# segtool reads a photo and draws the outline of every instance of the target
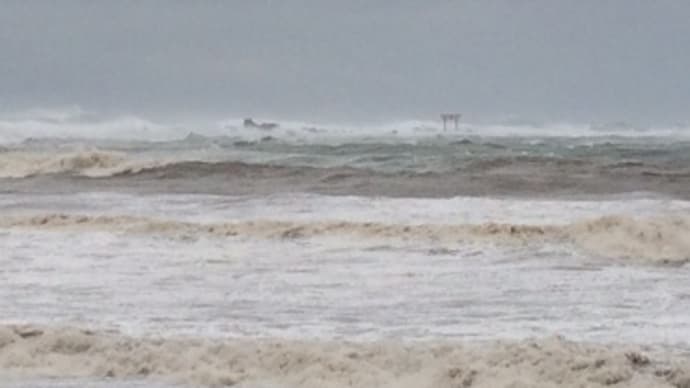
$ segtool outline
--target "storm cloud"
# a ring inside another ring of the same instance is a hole
[[[622,120],[643,123],[673,123],[688,120],[690,108],[690,1],[597,0],[573,1],[534,0],[442,1],[81,1],[59,1],[4,1],[0,6],[0,103],[5,110],[74,104],[95,110],[184,115],[253,114],[300,119],[375,120],[434,117],[442,110],[460,111],[473,120],[517,118],[581,122]]]

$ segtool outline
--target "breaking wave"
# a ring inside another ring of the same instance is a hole
[[[62,175],[95,178],[121,177],[147,175],[159,178],[173,177],[192,178],[212,174],[266,174],[272,171],[279,172],[285,170],[292,170],[294,174],[302,170],[312,170],[316,168],[305,166],[283,166],[267,164],[253,164],[231,161],[213,161],[189,159],[184,158],[175,160],[172,156],[166,159],[139,157],[123,152],[93,150],[52,153],[28,152],[0,152],[0,178],[27,178],[45,175]]]
[[[512,387],[519,386],[542,387],[597,387],[613,385],[656,387],[686,387],[690,377],[690,361],[672,352],[646,351],[634,345],[594,344],[573,342],[557,336],[522,341],[476,342],[447,341],[406,343],[399,341],[363,343],[305,340],[260,339],[140,338],[124,336],[118,333],[53,327],[4,325],[0,327],[0,368],[6,373],[12,373],[22,377],[85,377],[127,379],[157,379],[196,386],[273,385],[284,387],[458,387]]]
[[[25,178],[43,175],[63,174],[90,177],[107,177],[125,173],[135,173],[145,169],[165,165],[165,161],[160,160],[140,159],[123,152],[92,150],[78,151],[55,153],[25,152],[0,152],[0,178]]]
[[[0,220],[0,228],[25,228],[47,230],[103,231],[132,234],[159,234],[175,238],[220,237],[241,237],[275,239],[292,239],[326,237],[349,237],[360,241],[409,243],[414,242],[444,246],[477,241],[503,245],[525,244],[566,243],[597,256],[643,263],[680,265],[690,262],[690,217],[667,217],[652,219],[641,219],[618,216],[610,216],[563,225],[529,225],[489,223],[485,224],[390,224],[375,222],[326,221],[284,221],[262,220],[209,224],[175,221],[129,216],[100,216],[54,214],[50,215],[6,217]]]
[[[100,117],[77,108],[59,110],[33,110],[0,116],[0,144],[14,144],[30,139],[43,139],[47,138],[58,139],[129,139],[168,140],[180,137],[180,129],[173,126],[164,125],[142,118],[130,115],[125,115],[117,117]]]
[[[322,160],[294,160],[291,154],[271,156],[271,163],[260,163],[244,160],[231,150],[216,152],[206,150],[195,153],[191,151],[165,152],[163,157],[147,153],[138,154],[124,151],[104,150],[95,148],[52,152],[0,150],[0,178],[21,178],[51,174],[66,174],[90,177],[102,177],[151,174],[164,176],[170,175],[194,178],[199,175],[226,174],[233,171],[232,166],[242,166],[245,172],[290,169],[299,174],[300,169],[306,170],[337,171],[342,168],[359,174],[387,173],[376,169],[362,168],[356,165],[327,163],[320,167]],[[640,161],[610,162],[581,157],[564,158],[545,155],[541,156],[510,156],[496,155],[454,161],[454,167],[450,165],[435,172],[421,166],[402,166],[387,172],[403,172],[407,174],[427,175],[433,173],[445,175],[510,171],[518,174],[520,169],[531,169],[538,168],[556,170],[564,174],[588,173],[618,175],[690,178],[690,168],[681,164],[662,165]],[[382,155],[377,161],[387,161]],[[395,159],[395,154],[388,159]]]
[[[243,118],[185,120],[181,119],[165,122],[131,114],[110,115],[87,111],[77,106],[52,109],[34,109],[0,114],[0,144],[13,144],[29,139],[56,138],[89,139],[107,139],[157,141],[180,139],[192,132],[207,136],[238,136],[248,139],[258,139],[269,134],[273,137],[305,141],[346,141],[353,138],[374,138],[378,137],[413,138],[452,134],[461,136],[532,137],[653,137],[688,138],[688,124],[641,128],[627,123],[589,124],[559,123],[540,123],[521,120],[506,121],[495,123],[472,123],[464,122],[452,132],[443,130],[440,121],[435,117],[422,120],[399,119],[386,122],[354,123],[335,123],[269,119],[278,125],[270,130],[243,127]]]

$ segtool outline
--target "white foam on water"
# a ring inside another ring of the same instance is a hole
[[[687,225],[664,222],[689,216],[690,202],[638,195],[593,200],[531,200],[502,198],[398,199],[307,195],[277,195],[261,197],[235,197],[204,195],[136,195],[109,193],[82,193],[70,196],[0,194],[0,222],[11,226],[0,230],[0,374],[16,374],[13,388],[93,386],[107,388],[146,386],[172,381],[194,386],[287,387],[397,387],[508,386],[518,380],[529,386],[603,386],[613,381],[628,387],[679,386],[688,376],[687,357],[677,356],[676,350],[690,348],[689,266],[652,266],[645,262],[604,260],[561,241],[522,242],[520,231],[567,231],[596,249],[602,242],[588,237],[607,233],[623,242],[602,248],[656,250],[654,244],[667,242]],[[428,223],[435,234],[461,225],[490,233],[491,239],[456,242],[447,247],[424,228]],[[253,232],[221,237],[209,224],[239,224]],[[274,226],[294,222],[285,238],[264,237],[262,226]],[[395,244],[390,235],[412,233],[431,239],[412,238]],[[306,230],[338,232],[315,239],[297,232]],[[346,239],[338,230],[358,229],[363,233]],[[485,223],[513,223],[519,226],[487,227]],[[368,222],[386,224],[370,234]],[[504,234],[515,241],[510,244],[497,243]],[[12,324],[34,325],[15,331]],[[12,219],[28,221],[13,228]],[[548,336],[563,335],[573,342]],[[655,353],[644,346],[664,349]]]
[[[532,225],[564,225],[586,219],[610,216],[624,216],[648,218],[690,214],[690,201],[679,200],[633,193],[629,195],[576,200],[538,200],[514,198],[460,197],[435,199],[421,198],[400,198],[345,196],[331,196],[312,194],[281,194],[262,196],[234,196],[191,194],[173,194],[139,195],[105,192],[89,192],[66,196],[49,194],[28,196],[11,194],[0,194],[0,209],[4,215],[23,215],[51,213],[55,211],[89,215],[134,215],[154,217],[164,215],[166,219],[195,222],[220,222],[265,219],[280,221],[328,221],[377,222],[395,224],[470,224],[498,223]]]
[[[207,136],[235,136],[253,141],[267,136],[288,140],[308,142],[341,142],[355,139],[400,140],[442,136],[481,136],[502,137],[506,136],[531,137],[616,137],[643,138],[652,137],[689,139],[690,133],[686,125],[646,128],[642,129],[627,125],[603,125],[560,123],[530,124],[493,124],[462,122],[457,129],[444,130],[438,120],[397,120],[364,124],[332,123],[271,119],[256,121],[263,122],[274,122],[280,125],[276,129],[268,130],[243,127],[243,118],[213,119],[185,119],[157,120],[130,114],[104,115],[85,111],[78,107],[53,109],[36,109],[0,115],[0,144],[18,143],[27,139],[57,138],[137,140],[158,141],[181,139],[191,133]]]
[[[668,241],[680,231],[658,229],[666,224],[652,217],[678,217],[688,212],[687,202],[656,199],[617,201],[539,201],[459,198],[443,200],[337,198],[318,196],[272,196],[261,198],[206,196],[141,196],[94,193],[72,196],[0,196],[1,223],[11,222],[12,216],[29,221],[23,228],[0,229],[0,239],[7,255],[0,257],[0,308],[6,320],[21,320],[32,323],[59,322],[114,327],[133,333],[167,332],[200,335],[265,335],[283,337],[362,338],[463,336],[469,338],[521,337],[543,333],[564,333],[579,339],[602,340],[625,339],[655,343],[674,343],[690,337],[686,285],[690,268],[638,266],[634,255],[663,254],[663,249],[653,250],[654,243]],[[633,259],[620,261],[601,260],[562,241],[561,232],[594,252],[632,252]],[[485,221],[544,225],[556,239],[544,239],[537,229],[520,227],[484,226]],[[465,241],[456,241],[463,230],[475,237]],[[595,217],[594,223],[578,223],[581,217]],[[57,213],[68,215],[45,219],[41,215]],[[241,231],[226,237],[223,228]],[[590,239],[604,234],[612,240]],[[310,238],[309,227],[321,238]],[[405,230],[406,222],[419,227]]]
[[[395,388],[479,387],[514,387],[517,381],[531,387],[569,387],[621,385],[633,387],[682,387],[689,380],[690,363],[678,354],[616,343],[605,345],[572,342],[557,336],[527,341],[487,342],[432,341],[425,343],[408,343],[397,341],[370,343],[356,343],[340,341],[295,341],[276,339],[223,340],[196,338],[136,338],[84,329],[26,326],[0,326],[0,364],[7,369],[32,376],[89,377],[108,376],[115,379],[146,379],[178,382],[189,386],[290,387],[384,387]]]

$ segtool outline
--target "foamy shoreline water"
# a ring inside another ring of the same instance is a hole
[[[196,386],[227,386],[340,387],[488,387],[526,385],[532,387],[566,387],[622,385],[632,387],[685,387],[690,381],[690,361],[681,355],[632,345],[610,345],[577,343],[558,337],[519,341],[467,343],[452,341],[423,343],[390,341],[369,343],[340,342],[288,341],[277,339],[248,339],[222,340],[191,338],[136,338],[89,330],[0,325],[0,365],[5,374],[17,376],[85,377],[125,379],[138,378],[168,381]]]
[[[524,338],[545,332],[563,334],[575,340],[608,342],[623,338],[629,341],[683,346],[683,337],[690,332],[690,321],[683,314],[690,300],[686,297],[687,259],[687,202],[677,200],[640,198],[577,201],[474,198],[434,199],[404,199],[286,195],[238,197],[170,194],[145,196],[116,193],[83,193],[75,196],[6,194],[0,197],[0,240],[8,253],[1,260],[5,318],[18,322],[114,327],[136,336],[157,333],[208,335],[263,335],[288,338],[462,338]],[[484,325],[486,317],[493,317],[491,326]]]
[[[369,240],[372,244],[395,243],[434,245],[438,249],[451,249],[464,243],[476,241],[501,245],[554,244],[570,244],[591,254],[632,263],[636,262],[652,264],[680,265],[690,262],[690,217],[674,217],[644,220],[621,217],[606,217],[563,226],[549,225],[517,225],[493,223],[478,225],[386,224],[370,222],[358,223],[343,221],[299,222],[261,220],[219,224],[199,224],[123,216],[92,216],[59,214],[18,218],[0,219],[0,228],[15,228],[77,231],[81,232],[108,231],[138,235],[163,235],[175,238],[194,239],[205,236],[292,239],[323,237],[356,239],[361,242]]]
[[[690,325],[687,280],[690,276],[690,178],[684,142],[600,139],[589,145],[585,139],[447,139],[366,141],[332,144],[289,144],[282,139],[246,140],[192,136],[184,140],[161,143],[57,140],[29,141],[0,151],[0,309],[0,378],[13,376],[13,386],[24,388],[94,385],[109,388],[185,383],[189,386],[296,387],[459,387],[572,386],[687,387]]]

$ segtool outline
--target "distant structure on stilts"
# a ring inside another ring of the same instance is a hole
[[[454,126],[454,129],[458,129],[459,120],[461,116],[461,114],[455,113],[446,113],[440,115],[443,123],[443,127],[444,131],[448,129],[447,128],[449,122],[453,122]]]

